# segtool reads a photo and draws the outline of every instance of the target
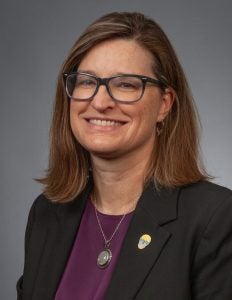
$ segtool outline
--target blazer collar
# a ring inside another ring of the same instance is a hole
[[[119,258],[107,293],[106,300],[114,300],[119,299],[121,300],[134,299],[138,293],[142,284],[155,264],[166,245],[171,235],[162,225],[166,224],[176,219],[177,215],[177,202],[179,191],[179,189],[160,189],[158,192],[153,183],[150,183],[142,195],[140,199],[124,240]],[[139,238],[144,234],[149,234],[152,240],[148,246],[141,250],[138,247]]]

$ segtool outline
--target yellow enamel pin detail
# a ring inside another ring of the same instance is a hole
[[[145,234],[141,236],[139,240],[138,247],[139,249],[143,249],[150,244],[151,240],[151,236],[147,234]]]

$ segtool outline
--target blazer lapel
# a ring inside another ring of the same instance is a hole
[[[106,300],[114,300],[118,299],[123,300],[134,299],[148,274],[155,264],[168,241],[171,235],[161,225],[176,219],[176,214],[177,200],[179,189],[169,190],[160,190],[158,193],[152,182],[147,188],[140,199],[129,227],[126,235],[124,241],[115,271],[113,275],[111,283],[107,293]],[[140,237],[145,234],[151,235],[151,243],[143,249],[138,249],[138,244]]]
[[[66,204],[54,204],[54,218],[51,223],[50,228],[48,229],[45,248],[42,255],[40,266],[36,282],[36,288],[33,295],[33,299],[54,299],[60,281],[72,248],[85,206],[92,187],[90,182],[85,190],[78,198],[71,202]]]

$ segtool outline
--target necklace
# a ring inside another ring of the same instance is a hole
[[[111,236],[107,239],[107,238],[103,230],[101,222],[98,215],[97,207],[96,203],[96,199],[94,196],[94,194],[92,194],[91,198],[93,205],[94,203],[94,208],[97,221],[100,231],[104,240],[104,249],[101,251],[100,252],[97,258],[97,264],[99,268],[106,268],[109,264],[112,258],[112,253],[110,249],[110,243],[114,237],[118,230],[126,215],[126,213],[124,209],[124,213],[121,218],[114,230]],[[140,197],[141,196],[137,197],[135,201],[133,201],[133,208],[136,207],[138,201]]]
[[[124,213],[112,234],[110,238],[108,240],[106,237],[101,224],[96,207],[96,202],[94,206],[96,218],[102,235],[104,240],[104,248],[99,254],[97,259],[97,263],[98,267],[103,268],[107,267],[109,264],[112,258],[112,253],[109,247],[110,247],[110,243],[113,238],[118,230],[120,226],[126,215],[125,213]]]

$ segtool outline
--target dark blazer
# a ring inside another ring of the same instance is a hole
[[[125,238],[114,274],[107,292],[106,300],[127,300],[131,299],[142,300],[232,300],[232,191],[208,182],[202,182],[181,188],[156,190],[153,183],[146,188],[139,201]],[[40,195],[33,204],[29,216],[25,241],[25,263],[23,276],[17,282],[18,300],[43,300],[54,299],[54,297],[70,254],[83,211],[91,189],[90,183],[83,193],[72,202],[65,204],[55,204],[46,199],[45,195]],[[152,239],[150,244],[142,250],[138,249],[138,243],[140,236],[147,233]]]

